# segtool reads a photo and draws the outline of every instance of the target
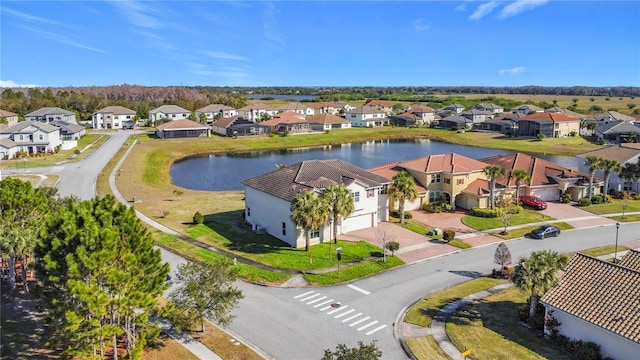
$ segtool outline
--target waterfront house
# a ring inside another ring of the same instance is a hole
[[[230,118],[236,116],[238,113],[238,111],[232,107],[226,105],[220,104],[211,104],[204,107],[200,108],[196,110],[196,115],[199,121],[203,113],[209,123],[216,121],[222,118]]]
[[[561,113],[544,112],[542,113],[534,113],[521,118],[518,124],[518,135],[521,136],[535,137],[541,134],[545,137],[556,137],[554,138],[573,136],[579,134],[580,128],[580,119],[576,117],[565,115]]]
[[[209,126],[192,121],[188,119],[180,119],[178,120],[169,121],[156,126],[156,130],[155,132],[158,137],[167,139],[172,138],[197,137],[210,137],[210,131]]]
[[[166,120],[172,120],[172,121],[184,119],[188,119],[191,114],[192,113],[188,110],[176,105],[163,105],[150,111],[149,112],[149,121],[154,125],[157,121]]]
[[[253,103],[255,104],[250,104],[239,109],[238,110],[238,116],[253,122],[259,122],[263,120],[263,118],[267,117],[271,118],[277,114],[278,110],[271,107],[262,103]]]
[[[220,135],[232,137],[233,136],[240,136],[259,135],[268,134],[270,131],[269,127],[261,123],[256,123],[245,119],[236,115],[236,116],[221,118],[213,123],[211,126],[211,131]]]
[[[383,126],[389,124],[389,120],[386,116],[385,112],[369,106],[362,106],[346,112],[345,115],[345,119],[351,122],[353,127],[376,127]]]
[[[322,124],[324,130],[341,129],[351,128],[351,123],[343,118],[329,113],[320,113],[322,114],[310,115],[306,116],[305,118],[308,122]]]

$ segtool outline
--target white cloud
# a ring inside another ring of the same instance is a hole
[[[37,28],[24,26],[23,29],[27,30],[40,35],[41,37],[60,43],[74,47],[86,50],[102,53],[107,53],[104,50],[87,45],[79,42],[65,35],[43,30]]]
[[[18,11],[10,9],[5,7],[1,8],[2,12],[3,12],[16,18],[26,22],[43,24],[50,25],[65,27],[70,27],[68,24],[36,16],[28,14]]]
[[[12,80],[0,80],[0,88],[23,88],[42,87],[42,85],[30,84],[19,84],[15,82]]]
[[[544,4],[548,2],[548,0],[517,0],[510,3],[503,8],[500,12],[498,16],[501,19],[516,15],[522,12],[530,10]]]
[[[162,22],[150,15],[154,12],[153,9],[138,1],[132,0],[125,0],[121,1],[116,1],[112,2],[120,11],[129,23],[138,27],[156,29],[162,27]]]
[[[226,52],[208,51],[203,51],[202,53],[207,56],[214,59],[231,60],[241,61],[245,61],[248,59],[244,56],[231,54]]]
[[[456,11],[460,11],[462,12],[466,11],[466,4],[464,3],[462,3],[460,4],[453,9]]]
[[[470,15],[469,19],[474,20],[478,20],[492,12],[499,4],[500,6],[500,1],[490,1],[480,5],[472,15]]]
[[[283,35],[278,26],[279,12],[274,3],[270,2],[265,2],[266,7],[263,15],[264,37],[277,47],[285,45],[284,35]]]
[[[424,19],[422,18],[419,18],[411,20],[411,24],[415,31],[426,31],[430,29],[432,27],[429,25],[424,23]]]
[[[501,75],[513,75],[518,74],[524,71],[526,67],[522,66],[518,66],[510,69],[501,69],[497,72]]]

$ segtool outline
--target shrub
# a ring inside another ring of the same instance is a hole
[[[600,204],[604,203],[604,197],[602,195],[598,194],[593,196],[592,197],[591,202],[594,204]]]
[[[519,205],[513,205],[506,208],[506,211],[510,214],[519,214],[523,212],[524,210],[523,206]],[[499,216],[502,215],[501,213]],[[504,213],[504,210],[503,211]]]
[[[503,212],[503,208],[496,208],[492,209],[486,208],[481,208],[475,207],[471,209],[471,215],[474,216],[486,218],[495,218],[501,216]]]
[[[81,153],[79,149],[75,149],[74,152],[75,155],[80,155],[80,153]]]
[[[204,222],[204,217],[200,212],[196,212],[193,217],[193,223],[196,224],[203,224]]]
[[[572,198],[572,197],[571,193],[567,192],[565,192],[561,195],[560,199],[561,203],[567,203],[571,202]]]
[[[391,217],[400,218],[400,214],[399,211],[395,210],[389,212]],[[404,218],[407,219],[412,219],[412,215],[410,213],[406,212],[405,211]]]
[[[436,204],[430,203],[428,204],[424,204],[423,206],[423,210],[433,213],[448,212],[452,210],[453,208],[450,204],[444,203]]]
[[[455,236],[455,231],[452,229],[445,229],[443,232],[443,240],[447,242],[454,240]]]
[[[392,256],[394,255],[395,251],[399,250],[400,246],[400,245],[398,242],[392,241],[386,244],[386,248],[392,252]]]
[[[577,205],[581,207],[585,207],[591,205],[591,201],[586,197],[584,197],[579,200]]]

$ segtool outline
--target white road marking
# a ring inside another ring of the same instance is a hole
[[[296,299],[307,295],[312,293],[315,291],[310,291],[296,296],[293,298],[297,298]]]
[[[370,335],[386,327],[388,325],[382,325],[366,333],[366,335]]]
[[[327,298],[326,296],[322,296],[321,298],[316,299],[306,303],[308,304],[309,305],[310,305],[316,302],[323,300]]]
[[[326,310],[330,308],[332,308],[332,306],[330,305],[328,306],[327,306],[323,308],[320,309],[320,311],[322,311]],[[336,304],[340,304],[339,302]]]
[[[369,319],[370,319],[370,317],[366,317],[364,318],[359,320],[351,324],[350,323],[350,327],[352,327],[356,325]]]
[[[350,309],[349,311],[345,312],[334,317],[335,318],[337,319],[344,316],[349,314],[355,311],[355,309]]]
[[[356,286],[351,284],[348,285],[348,287],[359,292],[363,294],[368,295],[370,294],[370,292]]]
[[[351,316],[341,321],[344,323],[349,321],[361,315],[362,315],[362,313],[358,313],[358,314]]]
[[[324,305],[334,300],[332,299],[330,299],[314,306],[314,308],[316,308],[320,306]]]
[[[327,313],[327,315],[331,315],[332,314],[343,310],[349,306],[344,305],[346,306],[339,307],[334,310],[331,311]]]
[[[357,329],[359,331],[360,331],[378,323],[379,321],[376,320],[372,322]]]
[[[313,294],[315,295],[311,295],[307,297],[300,299],[301,302],[303,302],[316,297],[321,296],[321,294]]]

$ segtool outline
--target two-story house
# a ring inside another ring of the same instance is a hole
[[[504,112],[504,107],[492,103],[488,103],[484,102],[483,103],[479,103],[475,105],[474,105],[472,109],[483,111],[487,111],[492,113],[495,114],[499,114]]]
[[[200,119],[202,115],[206,116],[207,122],[211,123],[218,120],[222,118],[231,118],[238,115],[238,111],[233,107],[221,104],[211,104],[204,107],[200,108],[196,110],[196,116]]]
[[[0,139],[3,140],[3,146],[5,150],[4,158],[12,158],[17,151],[24,152],[29,154],[46,153],[50,153],[56,151],[62,144],[62,140],[59,128],[46,123],[31,121],[24,121],[3,130],[0,134]]]
[[[293,103],[288,103],[281,106],[276,109],[280,112],[293,112],[304,115],[313,115],[315,112],[313,108],[312,107],[299,102],[291,102]]]
[[[351,122],[353,127],[376,127],[383,126],[389,124],[389,120],[386,116],[385,112],[369,106],[361,106],[363,107],[356,108],[352,110],[346,111],[345,115],[345,119]]]
[[[268,116],[270,118],[277,114],[278,110],[271,107],[265,104],[261,103],[253,103],[255,104],[250,104],[239,109],[238,110],[238,116],[239,116],[250,121],[257,122],[261,121],[263,118]]]
[[[540,134],[544,135],[546,137],[556,137],[554,138],[573,136],[579,134],[580,128],[580,119],[572,116],[565,115],[560,113],[543,112],[541,113],[533,113],[522,118],[520,120],[518,124],[518,135],[534,137]]]
[[[338,103],[334,102],[312,102],[314,103],[309,103],[309,107],[313,109],[315,115],[327,113],[334,115],[338,115],[342,110],[342,112],[346,111],[343,104]]]
[[[70,111],[57,107],[44,107],[24,115],[26,121],[35,121],[47,123],[58,120],[64,121],[72,123],[77,123],[76,114]]]
[[[192,112],[176,105],[163,105],[150,111],[148,119],[154,125],[156,121],[163,120],[173,120],[188,119]]]
[[[136,112],[135,111],[122,106],[108,106],[97,111],[92,117],[92,128],[97,129],[117,129],[128,128],[132,129],[135,125]]]
[[[512,113],[523,115],[528,115],[533,113],[542,112],[546,111],[542,108],[531,104],[524,104],[522,105],[512,109],[511,110]]]
[[[18,114],[8,111],[0,109],[0,129],[2,129],[17,124],[19,120],[19,118]]]
[[[391,114],[393,111],[393,106],[390,102],[383,100],[374,99],[363,105],[367,106],[375,108],[375,109],[383,111],[387,116]]]
[[[339,160],[308,160],[242,181],[245,188],[245,220],[257,233],[267,233],[296,248],[303,247],[305,243],[305,235],[303,229],[298,227],[291,219],[292,204],[296,195],[308,191],[322,192],[325,187],[331,184],[344,184],[351,192],[355,207],[354,212],[345,218],[337,219],[339,234],[366,228],[376,227],[379,222],[388,220],[388,205],[387,189],[389,180],[366,170]],[[311,234],[311,244],[330,241],[332,236],[332,224],[328,223],[323,225]]]

